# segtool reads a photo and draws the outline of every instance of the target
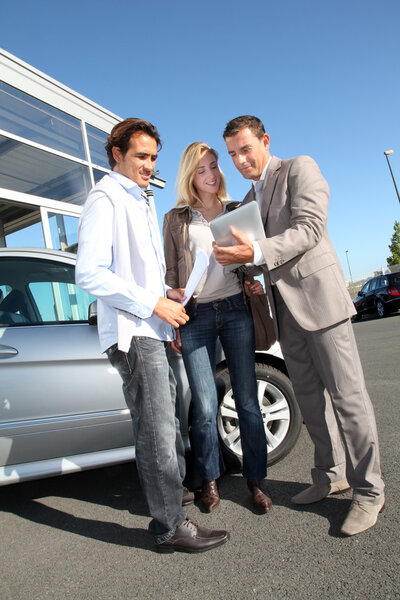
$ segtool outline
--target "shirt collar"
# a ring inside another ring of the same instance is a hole
[[[128,193],[138,200],[143,200],[147,201],[147,197],[143,189],[138,186],[134,181],[128,178],[120,173],[113,171],[109,172],[109,176],[116,180]]]
[[[254,181],[253,179],[252,183],[255,190],[256,190],[257,186],[259,188],[263,187],[261,182],[263,182],[265,178],[268,166],[271,160],[272,156],[271,155],[263,171],[259,180],[258,181]]]

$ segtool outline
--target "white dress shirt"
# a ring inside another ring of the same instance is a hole
[[[143,336],[170,342],[174,337],[173,328],[152,313],[159,298],[166,296],[166,287],[164,282],[165,264],[159,231],[149,208],[145,194],[136,183],[116,172],[112,172],[102,178],[90,192],[81,216],[78,232],[78,250],[76,270],[76,281],[78,285],[98,298],[98,330],[102,352],[117,342],[120,349],[127,352],[132,336]]]

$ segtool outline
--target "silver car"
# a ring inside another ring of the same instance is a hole
[[[83,470],[132,460],[135,456],[130,415],[123,398],[120,377],[100,351],[95,318],[88,316],[94,299],[76,286],[74,277],[75,255],[55,250],[27,248],[0,248],[0,485]],[[291,450],[297,439],[302,421],[279,347],[277,343],[269,352],[256,354],[259,399],[268,441],[269,464],[278,461]],[[237,415],[225,360],[220,350],[217,368],[220,403],[217,425],[223,452],[228,463],[239,463],[242,455]],[[178,384],[177,411],[186,447],[190,448],[190,391],[181,357],[171,350],[170,359]]]

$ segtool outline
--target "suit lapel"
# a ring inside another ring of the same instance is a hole
[[[267,219],[269,210],[273,195],[275,189],[280,168],[281,164],[281,160],[274,156],[273,155],[267,169],[266,176],[264,181],[263,190],[263,197],[261,211],[261,217],[265,227]]]
[[[265,226],[274,191],[276,186],[278,176],[281,165],[281,160],[274,156],[272,156],[267,171],[263,187],[263,197],[261,211],[261,215],[262,221]],[[245,204],[255,200],[255,194],[253,184],[246,195],[242,203]]]
[[[253,185],[252,185],[249,191],[244,198],[242,204],[246,204],[252,201],[255,201],[255,196],[254,189]]]

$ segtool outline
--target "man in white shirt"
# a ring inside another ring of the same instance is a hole
[[[315,465],[312,471],[313,485],[291,498],[294,504],[307,504],[320,501],[331,494],[353,487],[353,502],[341,530],[344,535],[353,535],[374,526],[385,502],[384,489],[380,468],[379,447],[374,412],[366,387],[351,322],[355,310],[345,285],[342,269],[327,232],[329,188],[314,160],[306,155],[285,160],[269,155],[269,138],[261,121],[256,117],[245,115],[232,120],[227,125],[223,135],[230,155],[235,165],[244,177],[253,181],[253,185],[243,202],[257,201],[260,207],[266,238],[254,243],[236,231],[237,245],[230,247],[215,246],[215,255],[220,264],[251,263],[262,266],[267,291],[273,314],[276,331],[304,420],[315,446]]]
[[[227,541],[229,534],[225,531],[213,531],[200,527],[188,518],[182,506],[183,496],[182,480],[185,474],[184,448],[175,411],[176,383],[165,353],[166,344],[174,339],[174,329],[187,322],[188,317],[175,292],[167,289],[164,282],[165,266],[159,231],[150,209],[144,189],[148,187],[161,143],[157,129],[149,122],[138,119],[127,119],[114,127],[108,139],[106,149],[112,172],[102,178],[89,194],[79,223],[76,275],[77,285],[98,298],[98,329],[101,348],[121,375],[125,400],[131,412],[138,473],[152,519],[148,528],[159,551],[199,552],[213,548]]]

